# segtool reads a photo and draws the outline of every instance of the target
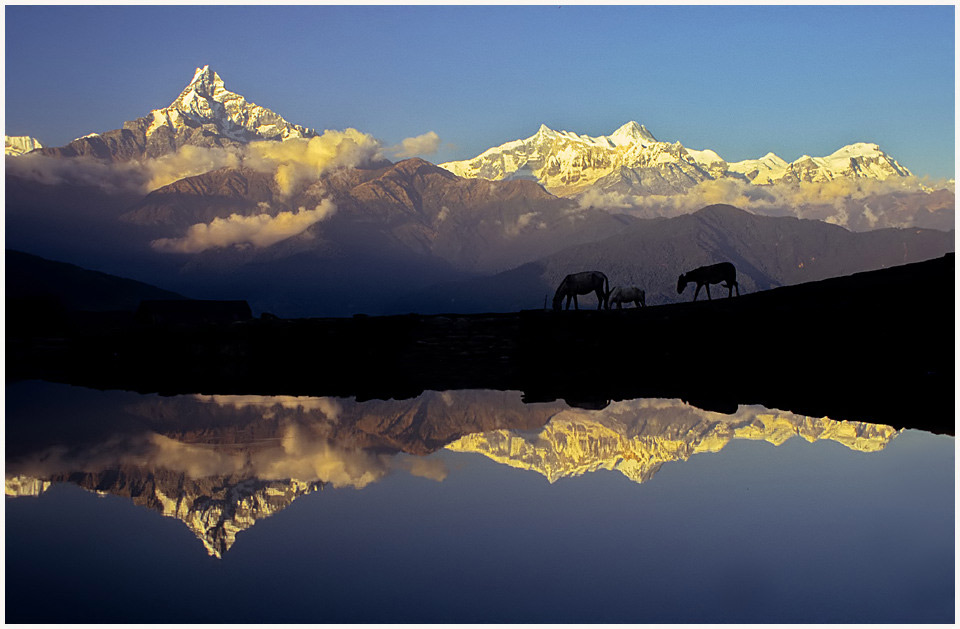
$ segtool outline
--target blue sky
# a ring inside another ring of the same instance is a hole
[[[321,129],[357,128],[390,144],[434,130],[442,140],[440,152],[423,156],[435,162],[469,158],[492,146],[534,134],[540,124],[591,135],[607,134],[631,119],[644,124],[659,140],[678,141],[693,149],[712,148],[730,162],[759,156],[771,151],[790,161],[804,154],[821,156],[856,141],[874,142],[919,176],[953,177],[955,153],[954,6],[404,6],[59,6],[5,6],[6,63],[5,134],[34,136],[52,147],[87,133],[106,131],[172,102],[199,66],[208,64],[223,77],[227,88],[300,124]]]

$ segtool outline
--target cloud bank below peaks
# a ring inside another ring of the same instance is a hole
[[[283,141],[260,141],[232,149],[183,146],[175,153],[144,161],[146,190],[151,191],[185,177],[194,176],[225,167],[235,168],[242,166],[264,173],[272,174],[282,195],[288,197],[300,192],[314,182],[325,172],[339,167],[356,167],[383,160],[386,151],[398,158],[432,154],[439,148],[440,138],[433,130],[418,136],[404,139],[397,145],[387,148],[375,137],[352,128],[341,130],[326,130],[322,135],[311,138],[296,138]]]
[[[58,158],[35,153],[6,159],[6,168],[11,174],[47,185],[73,184],[97,186],[108,191],[129,191],[147,193],[184,178],[200,175],[217,169],[245,167],[273,175],[280,191],[285,196],[290,196],[310,184],[326,171],[340,167],[354,167],[383,159],[383,144],[373,136],[350,128],[341,131],[328,130],[319,136],[307,139],[297,138],[281,142],[263,141],[227,148],[184,145],[175,152],[158,157],[124,162],[108,162],[88,157]],[[430,139],[411,138],[402,142],[418,149],[426,148]]]
[[[661,195],[637,195],[616,191],[589,190],[577,198],[580,209],[598,208],[623,212],[645,218],[656,217],[673,217],[694,212],[711,204],[729,204],[759,215],[786,216],[820,220],[857,231],[885,228],[922,227],[949,231],[954,226],[953,182],[938,182],[933,187],[915,177],[899,177],[882,181],[866,179],[839,179],[826,182],[758,185],[732,180],[711,180],[700,182],[683,194]],[[949,204],[930,194],[931,190],[950,191]]]
[[[151,246],[156,250],[167,253],[180,253],[195,254],[209,249],[222,248],[238,245],[245,245],[260,248],[267,247],[302,233],[311,226],[337,212],[335,204],[328,199],[324,199],[312,211],[301,207],[295,212],[284,211],[274,215],[265,212],[248,216],[233,214],[226,218],[217,218],[208,223],[197,223],[188,228],[186,235],[180,238],[163,238],[151,242]],[[260,209],[268,209],[263,203]]]

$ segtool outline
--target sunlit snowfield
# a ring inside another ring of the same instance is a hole
[[[484,391],[427,393],[415,400],[357,402],[351,399],[205,395],[163,397],[28,382],[8,384],[6,395],[6,619],[20,622],[954,622],[954,438],[747,407],[732,415],[707,412],[674,400],[631,400],[594,410],[570,408],[562,402],[524,405],[519,393]]]

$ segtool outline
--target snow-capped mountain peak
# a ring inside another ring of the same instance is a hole
[[[615,146],[627,146],[635,144],[651,144],[657,142],[656,138],[642,125],[633,120],[621,126],[608,137]]]
[[[268,139],[285,140],[293,138],[312,137],[316,132],[301,126],[292,124],[270,110],[248,102],[244,97],[226,89],[220,76],[207,65],[197,69],[191,81],[170,106],[150,112],[150,123],[145,133],[149,137],[164,126],[176,131],[182,130],[185,126],[211,125],[211,130],[237,142],[245,142]]]
[[[865,178],[882,180],[892,177],[904,177],[912,174],[873,143],[850,144],[825,157],[803,156],[790,164],[770,151],[761,158],[728,163],[714,149],[688,149],[679,142],[660,142],[643,125],[631,120],[608,136],[593,137],[566,131],[555,132],[543,124],[535,135],[523,140],[516,140],[487,150],[473,159],[439,164],[444,168],[462,177],[491,179],[534,178],[549,191],[559,196],[578,196],[595,186],[606,192],[634,195],[681,193],[704,181],[729,178],[761,185],[777,183],[824,182],[840,178]]]
[[[29,136],[5,136],[5,155],[14,156],[18,156],[29,152],[36,149],[43,148],[39,140]]]
[[[45,154],[66,157],[86,156],[113,161],[124,161],[132,159],[153,158],[175,152],[184,146],[229,148],[255,141],[273,140],[280,141],[298,138],[310,138],[318,135],[315,130],[291,123],[271,110],[247,101],[244,97],[227,89],[222,78],[208,66],[196,68],[191,80],[169,106],[153,110],[145,116],[123,123],[122,128],[80,137],[63,147],[42,149]]]

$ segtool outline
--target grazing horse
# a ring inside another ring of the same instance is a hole
[[[696,288],[693,299],[695,302],[701,287],[705,286],[708,297],[711,300],[709,285],[724,282],[723,286],[728,288],[728,297],[732,297],[734,287],[739,297],[739,288],[736,278],[736,270],[733,264],[729,262],[723,262],[712,265],[700,267],[679,276],[677,287],[678,294],[683,292],[688,282],[696,282]]]
[[[561,302],[566,296],[566,308],[568,309],[572,298],[576,310],[578,310],[577,295],[584,295],[595,291],[598,301],[598,310],[604,308],[607,304],[607,296],[609,292],[609,283],[606,275],[598,271],[587,271],[567,275],[560,283],[553,298],[553,310],[557,311],[561,310]]]
[[[623,302],[633,302],[637,308],[645,307],[645,291],[635,286],[628,286],[624,287],[618,286],[613,288],[608,296],[607,307],[610,309],[615,302],[618,309],[622,309]]]

